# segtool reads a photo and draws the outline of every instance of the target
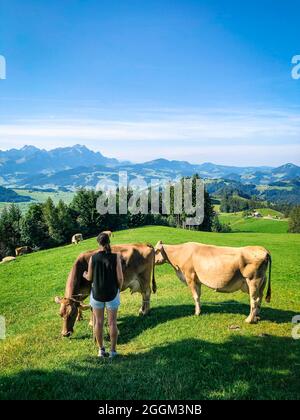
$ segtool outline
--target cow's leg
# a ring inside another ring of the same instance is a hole
[[[261,305],[263,298],[263,293],[265,288],[266,282],[266,277],[264,277],[261,284],[259,288],[258,298],[258,302],[257,306],[258,306],[257,310],[257,314],[259,315],[261,310]],[[261,318],[259,317],[258,317],[259,319]]]
[[[93,310],[91,307],[91,313],[90,317],[89,326],[92,327],[94,326],[94,321]]]
[[[153,268],[152,265],[147,267],[145,271],[139,275],[140,284],[142,297],[142,305],[139,311],[139,315],[146,315],[150,310],[151,287],[151,284]]]
[[[188,277],[190,278],[186,278],[187,283],[192,293],[193,298],[195,302],[195,315],[200,315],[201,311],[200,297],[201,295],[201,284],[196,275],[192,275]]]
[[[76,321],[82,321],[83,319],[83,317],[82,312],[83,312],[81,308],[80,307],[79,305],[78,310],[78,315],[77,313]]]
[[[259,307],[261,301],[260,296],[260,291],[262,280],[262,279],[253,278],[251,280],[247,278],[246,280],[249,288],[250,302],[250,313],[248,317],[244,320],[248,323],[257,323],[259,319],[258,317]]]
[[[146,315],[150,310],[150,301],[151,293],[151,289],[150,287],[143,291],[141,292],[142,296],[142,305],[139,311],[139,314],[142,315]]]
[[[78,309],[78,313],[76,319],[76,321],[81,321],[83,320],[83,316],[82,312],[83,312],[80,307]]]

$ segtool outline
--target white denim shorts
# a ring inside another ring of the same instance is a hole
[[[94,299],[92,293],[92,291],[90,295],[90,304],[93,309],[102,309],[106,308],[110,310],[116,310],[119,308],[120,304],[120,291],[118,290],[117,294],[113,300],[106,302],[102,302]]]

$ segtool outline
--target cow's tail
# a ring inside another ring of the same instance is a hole
[[[151,248],[153,252],[153,260],[152,277],[152,289],[153,293],[156,293],[157,289],[157,286],[155,278],[155,252],[154,248],[151,244],[147,243],[147,246]]]
[[[157,287],[155,279],[155,262],[153,262],[152,280],[152,289],[153,293],[156,293],[157,289]]]
[[[267,260],[269,267],[268,284],[267,292],[266,294],[265,301],[269,303],[271,299],[271,272],[272,260],[271,255],[268,251]]]

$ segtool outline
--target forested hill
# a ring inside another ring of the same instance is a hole
[[[22,202],[26,202],[31,201],[31,197],[23,195],[23,196],[20,195],[15,192],[14,190],[0,186],[0,202],[6,202],[10,203],[14,202],[15,203]]]

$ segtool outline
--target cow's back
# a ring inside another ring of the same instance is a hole
[[[209,287],[220,290],[226,288],[239,289],[238,285],[244,278],[249,276],[257,270],[265,260],[268,252],[265,248],[258,246],[234,247],[226,247],[203,244],[194,242],[184,244],[181,255],[182,260],[186,258],[185,269],[189,268],[190,270],[195,272],[200,281]]]
[[[121,254],[123,274],[124,274],[124,282],[122,290],[130,288],[131,292],[139,292],[143,289],[149,287],[149,284],[144,284],[144,282],[150,283],[150,277],[149,273],[152,272],[154,265],[154,249],[151,245],[143,244],[123,244],[112,246],[112,251],[116,252]]]
[[[114,245],[110,248],[112,248],[112,252],[116,252],[121,254],[121,257],[126,264],[126,266],[136,270],[140,268],[150,260],[153,259],[154,250],[151,246],[143,244],[122,244],[120,245]]]
[[[121,254],[122,266],[124,277],[124,285],[123,290],[125,289],[134,283],[133,291],[140,291],[140,282],[144,271],[153,267],[154,259],[154,250],[152,246],[144,244],[122,244],[120,245],[112,245],[111,248],[112,252]],[[88,270],[88,264],[91,257],[93,255],[99,251],[99,249],[91,250],[80,254],[77,258],[69,274],[67,282],[66,293],[68,289],[68,285],[72,282],[74,285],[72,292],[74,294],[89,294],[91,287],[91,283],[86,280],[83,276],[83,273]]]

